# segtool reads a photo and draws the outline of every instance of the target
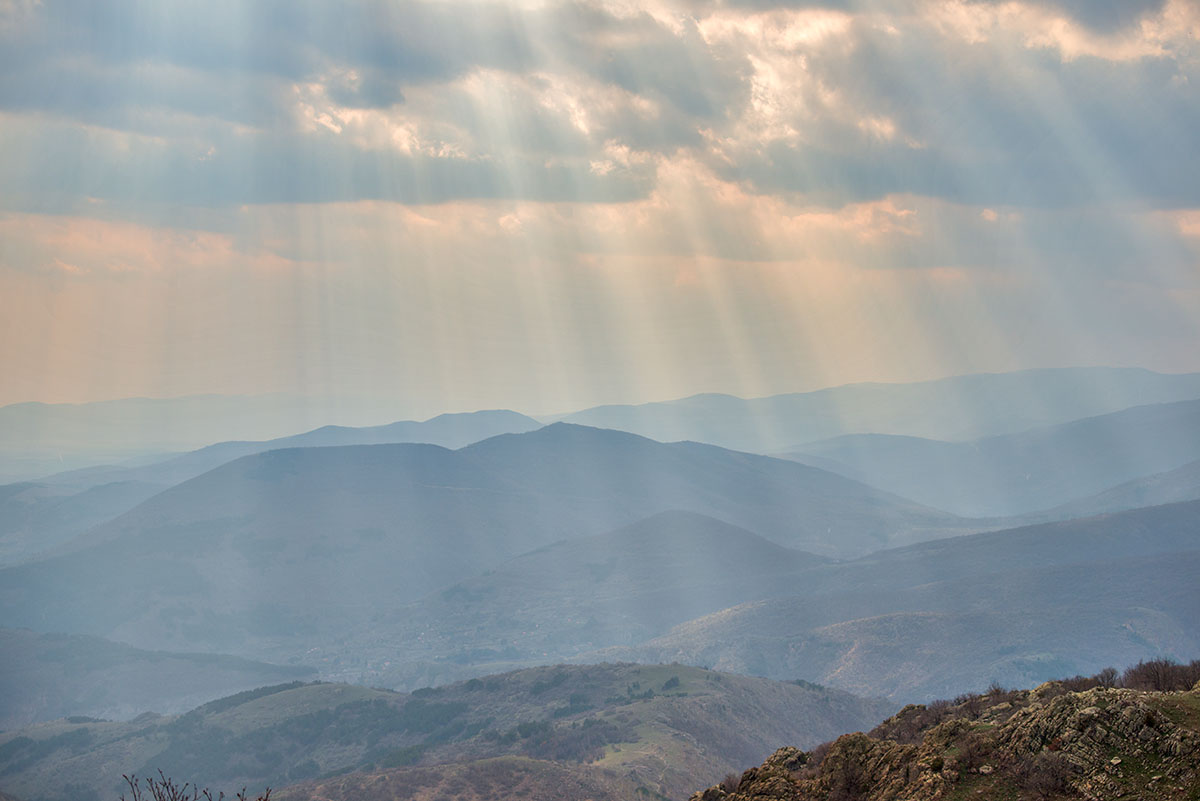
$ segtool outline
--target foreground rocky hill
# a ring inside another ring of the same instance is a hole
[[[1113,799],[1200,799],[1200,682],[1188,692],[1159,692],[1098,686],[1073,693],[1064,682],[1049,682],[1029,691],[994,690],[985,695],[968,695],[951,702],[908,706],[868,734],[847,734],[808,753],[793,747],[780,748],[761,765],[692,796],[692,801],[850,801],[891,801],[895,800],[1080,798],[1098,801]]]

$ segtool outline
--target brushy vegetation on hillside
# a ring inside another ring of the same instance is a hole
[[[1044,684],[1033,690],[1007,690],[1000,686],[927,705],[910,705],[866,734],[848,734],[807,752],[783,747],[759,767],[727,776],[721,783],[693,796],[693,801],[868,801],[987,798],[1034,801],[1055,798],[1122,799],[1200,799],[1200,660],[1186,664],[1160,659],[1141,662],[1121,673],[1113,669]]]

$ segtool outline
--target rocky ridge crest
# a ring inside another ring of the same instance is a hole
[[[1200,684],[1186,692],[1156,692],[1100,687],[1072,693],[1060,682],[1049,682],[1029,691],[993,691],[929,705],[910,705],[869,733],[847,734],[808,753],[789,747],[779,749],[761,765],[692,796],[691,801],[937,801],[941,799],[1024,799],[1079,798],[1097,801],[1124,799],[1200,799]]]

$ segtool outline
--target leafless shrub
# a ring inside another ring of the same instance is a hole
[[[1070,764],[1061,753],[1043,752],[1033,759],[1025,768],[1023,778],[1024,789],[1040,798],[1048,798],[1067,789],[1071,772]]]
[[[1127,669],[1121,677],[1121,686],[1132,689],[1159,691],[1189,690],[1200,678],[1200,660],[1195,660],[1188,664],[1180,664],[1169,658],[1143,661]]]
[[[209,788],[202,789],[189,783],[177,785],[160,770],[158,779],[148,777],[139,780],[136,774],[122,776],[129,788],[128,800],[123,793],[120,797],[120,801],[223,801],[226,795],[222,792],[214,797]],[[233,797],[238,801],[251,801],[244,788]],[[268,787],[264,792],[253,801],[269,801],[271,791]]]

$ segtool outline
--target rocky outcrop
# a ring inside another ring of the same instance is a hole
[[[993,798],[1030,799],[1079,798],[1097,801],[1124,799],[1200,799],[1200,691],[1159,693],[1100,687],[1069,693],[1061,683],[1051,682],[1030,691],[1001,691],[962,697],[952,704],[910,705],[869,733],[848,734],[809,753],[782,747],[760,766],[692,796],[692,801],[933,801],[940,799]]]

